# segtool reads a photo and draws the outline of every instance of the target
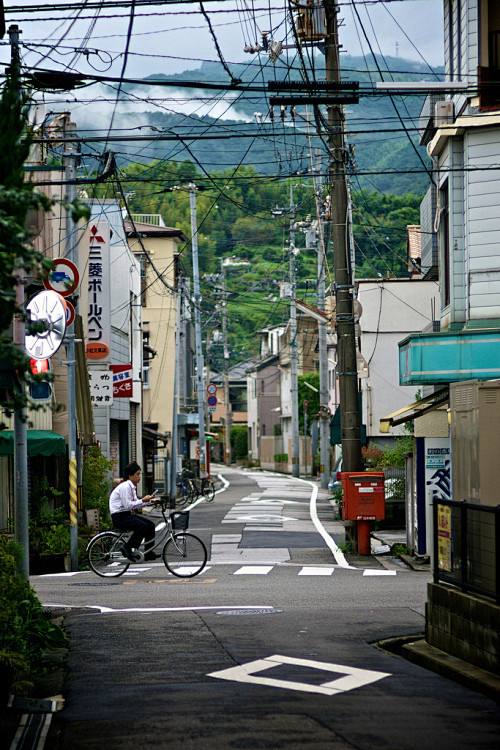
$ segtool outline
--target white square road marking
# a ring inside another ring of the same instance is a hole
[[[252,575],[250,574],[257,575],[266,575],[272,570],[274,566],[245,566],[234,572],[234,575],[242,574],[241,575],[247,574]]]
[[[377,681],[385,677],[391,676],[390,673],[380,672],[341,665],[277,655],[274,655],[263,659],[259,659],[242,665],[211,673],[206,676],[225,680],[262,685],[304,692],[317,693],[330,696],[349,691]],[[331,681],[317,685],[293,681],[264,677],[256,673],[287,664],[301,666],[341,674],[341,676]]]
[[[330,568],[318,567],[308,566],[310,567],[304,567],[299,571],[298,576],[330,576],[333,574],[334,568]]]
[[[397,571],[393,570],[381,570],[365,569],[363,572],[363,576],[395,576]]]

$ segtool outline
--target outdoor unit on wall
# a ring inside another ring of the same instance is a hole
[[[452,124],[454,121],[454,104],[452,100],[444,100],[436,102],[434,110],[434,124],[437,128]]]
[[[450,408],[452,451],[452,479],[453,499],[457,501],[466,500],[475,503],[493,506],[498,505],[498,488],[500,484],[500,463],[498,459],[500,448],[500,434],[498,428],[500,417],[500,379],[489,381],[472,381],[450,384]]]

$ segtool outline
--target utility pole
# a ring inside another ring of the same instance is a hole
[[[299,420],[298,397],[298,362],[297,329],[296,286],[295,259],[295,207],[293,199],[293,183],[290,186],[290,205],[289,209],[290,221],[289,229],[290,255],[290,282],[291,290],[290,313],[290,362],[291,384],[291,398],[292,418],[291,422],[292,432],[292,476],[299,478],[300,465],[299,440]]]
[[[196,186],[190,182],[189,188],[190,198],[191,232],[193,274],[194,307],[195,329],[195,347],[197,378],[198,409],[199,425],[199,446],[200,476],[204,478],[206,469],[205,420],[205,407],[203,375],[203,360],[202,345],[201,322],[201,300],[198,255],[198,243],[197,238],[198,234],[196,214]]]
[[[317,149],[317,169],[318,181],[315,187],[315,197],[318,226],[317,247],[318,289],[318,309],[324,313],[326,308],[325,303],[325,275],[326,255],[320,205],[322,196],[321,173],[321,151]],[[329,396],[328,391],[328,369],[327,346],[327,336],[326,323],[320,323],[318,328],[319,358],[319,375],[320,405],[328,405]],[[328,415],[327,411],[321,411],[319,422],[320,460],[321,488],[327,489],[330,476],[329,425],[329,419],[322,415]]]
[[[78,536],[77,513],[77,430],[76,407],[76,370],[75,327],[73,321],[66,331],[66,354],[68,398],[68,443],[69,465],[69,503],[71,571],[78,571]],[[66,206],[66,220],[65,257],[78,267],[78,236],[76,228],[72,219],[71,206],[77,195],[76,174],[76,164],[77,160],[76,147],[74,143],[68,142],[64,153],[65,163],[65,176],[67,183]],[[74,123],[68,123],[69,136],[75,129]],[[78,305],[75,301],[75,312],[78,312]]]
[[[170,506],[175,508],[176,486],[177,482],[178,430],[179,395],[180,373],[180,362],[181,320],[183,301],[183,278],[179,278],[177,288],[177,302],[176,319],[175,342],[174,396],[173,401],[172,436],[171,463],[171,470],[169,494],[171,503]]]
[[[25,579],[29,581],[29,526],[28,503],[28,467],[26,410],[24,406],[20,413],[14,412],[14,464],[15,540],[21,548],[21,555],[19,571]],[[16,272],[16,306],[19,312],[14,315],[13,324],[13,342],[24,354],[25,338],[25,325],[22,315],[22,310],[25,304],[25,286],[24,269],[20,266]],[[11,25],[8,30],[11,50],[11,64],[10,73],[19,87],[19,40],[20,30],[17,25]],[[26,396],[26,384],[21,380],[22,396]],[[16,92],[20,97],[20,90]]]
[[[225,413],[225,427],[224,431],[225,439],[225,465],[231,465],[231,444],[230,433],[232,421],[232,416],[230,400],[229,381],[229,354],[227,328],[227,293],[225,281],[225,274],[224,270],[223,259],[221,259],[221,271],[223,296],[222,305],[223,346],[224,374],[224,391]]]
[[[353,293],[354,289],[348,242],[348,204],[345,168],[346,162],[344,139],[344,116],[342,106],[338,104],[331,104],[328,108],[329,175],[331,198],[331,225],[335,282],[336,316],[338,345],[338,374],[339,378],[343,471],[362,471],[360,424],[358,401],[358,384],[353,303]],[[336,0],[324,0],[327,27],[326,50],[326,83],[341,84],[340,70],[337,13]]]

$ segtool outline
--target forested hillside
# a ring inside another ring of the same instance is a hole
[[[119,144],[118,150],[130,154],[146,162],[156,159],[180,162],[187,159],[203,164],[206,169],[220,171],[238,165],[251,165],[261,174],[285,176],[309,166],[309,152],[303,111],[293,121],[288,107],[282,122],[278,107],[272,116],[263,93],[230,94],[231,104],[220,100],[217,106],[188,108],[189,98],[203,99],[203,83],[228,83],[228,76],[221,64],[212,62],[204,64],[198,69],[171,76],[155,72],[145,80],[163,82],[199,82],[197,88],[168,89],[178,109],[187,106],[185,114],[175,113],[167,106],[157,106],[155,97],[165,95],[165,88],[126,84],[124,90],[132,101],[144,100],[144,110],[131,116],[125,110],[120,113],[120,126],[142,134],[151,133],[151,141],[143,145],[138,155],[136,144]],[[366,95],[379,80],[434,80],[442,75],[442,70],[430,70],[426,65],[397,58],[364,58],[345,55],[341,60],[344,79],[359,81],[361,94],[359,103],[346,107],[347,144],[356,148],[350,166],[355,188],[375,189],[400,195],[406,192],[424,192],[429,180],[425,170],[428,160],[425,149],[418,145],[418,117],[423,101],[422,96]],[[234,64],[231,69],[234,76],[250,86],[266,87],[269,80],[300,80],[300,62],[283,64],[279,59],[275,66],[262,67],[255,62]],[[315,58],[316,78],[324,79],[324,57],[318,53]],[[321,143],[315,136],[314,126],[310,129],[313,147]],[[172,136],[172,142],[155,140],[159,134]],[[213,98],[214,90],[205,93]],[[312,121],[312,112],[310,107],[308,115]]]
[[[121,174],[131,210],[135,213],[160,213],[167,226],[180,227],[188,238],[191,234],[189,196],[187,189],[178,189],[194,181],[199,188],[196,198],[200,268],[205,320],[211,319],[210,328],[216,327],[218,318],[211,317],[221,296],[216,293],[222,286],[213,275],[221,272],[221,258],[248,261],[246,265],[228,266],[225,271],[229,294],[228,309],[231,358],[233,362],[255,352],[257,341],[254,333],[264,326],[288,319],[288,305],[280,296],[280,282],[287,280],[289,272],[288,238],[290,189],[292,185],[298,227],[296,232],[298,297],[316,304],[317,253],[315,248],[306,249],[305,232],[299,225],[316,216],[311,179],[294,177],[283,180],[259,173],[251,166],[212,172],[209,179],[191,162],[162,162],[148,164],[134,163]],[[406,275],[406,224],[419,224],[419,204],[422,197],[412,194],[398,196],[371,191],[353,190],[353,220],[357,277],[390,276]],[[183,265],[188,275],[191,267],[191,248],[188,242],[183,249]],[[327,281],[333,276],[332,259],[328,253]],[[219,353],[215,346],[213,353],[216,367]]]

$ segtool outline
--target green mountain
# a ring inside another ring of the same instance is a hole
[[[152,107],[129,116],[122,116],[121,127],[140,121],[142,134],[151,129],[152,143],[141,147],[138,159],[145,161],[156,159],[182,161],[189,158],[208,171],[221,170],[241,164],[253,165],[258,172],[284,177],[309,167],[309,153],[301,107],[294,122],[287,107],[284,122],[277,107],[272,121],[265,97],[260,93],[235,93],[231,107],[223,114],[220,105],[217,115],[179,114]],[[346,56],[341,57],[345,79],[360,81],[360,103],[346,106],[347,144],[352,146],[350,166],[353,188],[375,189],[400,195],[406,192],[423,192],[429,182],[424,167],[429,165],[425,149],[418,145],[418,117],[423,101],[421,96],[366,95],[367,87],[371,88],[377,80],[434,80],[442,76],[442,70],[431,71],[422,64],[396,58],[376,59],[381,75],[372,59]],[[212,62],[203,64],[200,68],[173,75],[153,74],[145,80],[164,82],[199,82],[196,88],[179,88],[174,94],[182,110],[182,100],[192,100],[205,93],[208,98],[217,97],[217,90],[203,88],[204,83],[229,83],[228,75],[221,64]],[[302,80],[298,64],[289,68],[279,61],[275,66],[261,67],[255,63],[231,65],[231,74],[249,86],[261,86],[271,80]],[[318,54],[315,59],[315,75],[318,80],[324,79],[324,58]],[[138,152],[137,144],[120,144],[118,150],[127,152],[129,156]],[[171,142],[153,141],[156,133],[167,133],[177,140]],[[134,91],[144,95],[144,87],[129,86],[124,88],[131,96]],[[170,88],[162,89],[164,96],[173,94]],[[318,138],[313,137],[313,145],[323,146]],[[256,112],[262,116],[257,123]]]

